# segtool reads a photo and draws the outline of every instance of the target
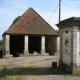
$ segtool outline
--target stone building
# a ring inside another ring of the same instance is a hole
[[[56,52],[57,52],[57,36],[59,36],[59,34],[44,20],[34,9],[30,8],[21,16],[21,17],[16,23],[3,33],[3,56],[4,54],[7,58],[11,53],[14,57],[15,56],[18,54],[16,53],[21,54],[32,54],[33,52],[37,52],[38,54],[42,54],[46,53],[53,54]]]
[[[74,73],[78,71],[80,71],[80,18],[78,17],[72,17],[65,20],[59,22],[61,23],[57,24],[58,28],[59,26],[60,32],[60,54],[59,67],[60,69],[68,71],[70,73]]]

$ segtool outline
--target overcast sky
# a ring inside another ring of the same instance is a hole
[[[3,32],[9,28],[15,18],[15,17],[20,16],[30,7],[32,7],[36,12],[42,16],[42,18],[43,18],[56,30],[58,29],[57,26],[54,25],[58,23],[58,8],[56,11],[54,15],[52,17],[52,15],[56,8],[59,3],[59,0],[0,0],[0,39],[1,41]],[[73,17],[79,17],[80,15],[80,0],[62,0],[61,5],[61,20],[67,19],[67,18],[75,16]],[[50,18],[51,16],[51,20]]]

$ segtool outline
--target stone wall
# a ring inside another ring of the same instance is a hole
[[[60,36],[58,36],[57,39],[57,53],[60,54]]]
[[[50,55],[54,55],[57,51],[57,36],[46,36],[46,52],[50,54]]]

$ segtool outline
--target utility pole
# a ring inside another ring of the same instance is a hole
[[[60,24],[61,16],[61,0],[59,0],[59,22]]]

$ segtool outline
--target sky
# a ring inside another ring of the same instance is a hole
[[[5,31],[9,28],[13,21],[17,16],[21,16],[23,14],[27,11],[29,7],[32,7],[43,19],[47,22],[56,30],[59,28],[54,24],[57,24],[59,20],[58,19],[59,15],[58,17],[59,13],[59,6],[56,10],[57,5],[58,7],[59,1],[60,0],[0,0],[0,40],[2,40],[2,35],[4,32]],[[73,17],[80,17],[80,0],[61,0],[61,21],[68,18]]]

